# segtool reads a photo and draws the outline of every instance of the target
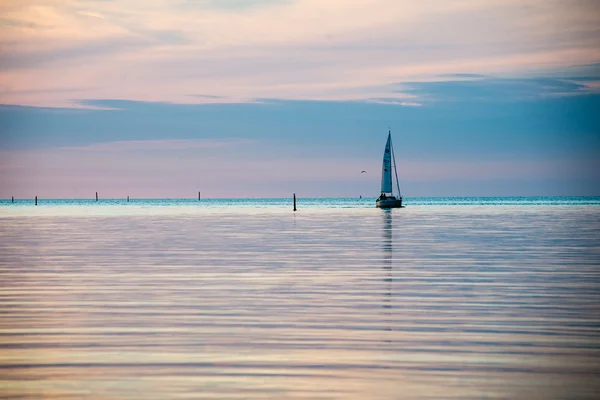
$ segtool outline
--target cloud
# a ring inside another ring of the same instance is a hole
[[[77,11],[77,14],[85,16],[87,16],[95,18],[105,19],[105,17],[101,14],[90,11],[87,11],[83,10],[81,11]]]
[[[471,75],[445,78],[469,79],[479,75],[526,75],[533,72],[563,71],[577,64],[592,64],[600,61],[597,26],[600,21],[595,4],[579,0],[570,3],[539,1],[494,0],[485,2],[470,0],[451,2],[436,0],[421,3],[401,0],[373,0],[366,2],[349,2],[345,0],[243,1],[206,0],[173,2],[164,0],[118,2],[73,0],[49,2],[30,1],[1,3],[0,10],[5,20],[0,56],[0,85],[8,85],[15,91],[46,89],[50,86],[67,89],[94,85],[89,97],[153,101],[196,102],[188,93],[204,93],[244,101],[259,98],[350,100],[376,98],[392,97],[392,93],[383,93],[377,89],[401,81],[424,81],[443,74],[458,74],[468,71]],[[35,94],[22,95],[5,100],[13,104],[67,106],[70,99],[66,94]]]
[[[461,74],[457,77],[468,79],[428,82],[414,82],[403,84],[404,88],[399,92],[412,94],[420,101],[478,101],[499,102],[512,101],[512,102],[537,99],[553,96],[581,95],[587,93],[586,84],[564,79],[548,78],[504,78],[476,75],[469,75]]]
[[[201,98],[210,99],[222,99],[225,97],[223,96],[212,95],[198,94],[191,94],[193,95],[189,95],[189,96]]]
[[[112,56],[119,53],[125,53],[141,49],[152,45],[154,43],[132,38],[112,38],[90,41],[76,42],[65,44],[61,47],[57,48],[41,49],[36,49],[32,51],[22,50],[18,50],[5,53],[0,61],[0,70],[23,69],[34,69],[54,64],[66,65],[65,64],[74,62],[78,63],[85,59]]]
[[[300,192],[304,196],[336,196],[377,195],[379,187],[380,147],[376,158],[358,161],[354,158],[332,159],[326,155],[316,158],[289,158],[277,163],[272,154],[262,153],[243,158],[227,156],[231,151],[227,148],[216,148],[212,154],[201,157],[179,152],[173,154],[169,151],[145,152],[133,152],[125,156],[119,151],[98,151],[38,150],[1,154],[6,167],[0,167],[0,196],[32,197],[36,195],[47,198],[92,196],[96,190],[104,197],[193,197],[200,189],[205,197],[251,197],[288,196],[293,192]],[[597,194],[599,176],[598,161],[575,164],[561,160],[541,161],[523,161],[453,162],[433,160],[412,161],[398,158],[402,188],[408,196],[429,195],[486,195],[500,182],[508,192],[498,191],[496,195],[541,194],[555,194],[558,190],[556,180],[567,182],[561,190],[562,194],[573,194],[568,190],[583,180],[596,186],[587,189],[587,193]],[[541,182],[546,182],[544,191],[532,191],[530,187],[539,187]],[[363,168],[374,173],[359,174]],[[448,183],[459,183],[453,190]],[[531,186],[523,188],[522,182],[526,182]],[[515,192],[514,187],[519,187],[521,192]]]
[[[486,76],[481,74],[465,73],[452,73],[450,74],[440,74],[440,78],[454,79],[469,79],[486,78]]]
[[[592,187],[599,187],[600,123],[595,111],[600,107],[600,95],[536,96],[511,100],[497,94],[482,102],[478,93],[453,92],[442,82],[428,82],[422,93],[453,101],[422,101],[407,97],[377,97],[385,101],[297,101],[267,99],[259,103],[215,104],[185,104],[115,100],[86,100],[85,105],[104,109],[83,109],[0,106],[0,161],[0,191],[6,195],[83,196],[98,190],[118,196],[182,196],[202,190],[219,196],[280,195],[293,191],[325,196],[377,193],[382,150],[389,125],[392,130],[401,180],[420,183],[405,188],[412,195],[418,195],[412,188],[421,187],[421,194],[460,194],[459,190],[442,192],[438,187],[449,187],[447,183],[462,180],[462,189],[470,184],[469,194],[482,195],[500,179],[517,184],[529,179],[530,187],[547,188],[537,194],[555,194],[553,180],[560,179],[565,182],[562,193],[568,195],[569,181],[587,182]],[[507,85],[500,93],[514,87],[515,82],[492,77],[474,79],[485,90],[489,80],[499,79],[494,85]],[[525,87],[544,88],[546,81],[533,79]],[[400,106],[402,102],[420,102],[422,107]],[[536,192],[521,185],[520,193],[531,194]],[[370,171],[369,176],[355,178],[362,170]]]
[[[3,87],[0,90],[0,96],[20,95],[27,94],[34,94],[57,93],[70,93],[83,92],[88,91],[92,89],[92,87],[84,88],[55,88],[41,89],[19,90],[7,90],[7,88]]]
[[[0,26],[6,27],[25,28],[34,29],[38,29],[42,26],[31,21],[27,22],[16,19],[6,18],[0,18]]]
[[[486,160],[492,157],[530,158],[579,157],[583,158],[598,157],[600,146],[600,120],[594,111],[600,106],[600,95],[593,93],[563,96],[517,95],[521,90],[529,94],[530,84],[512,94],[515,82],[509,81],[503,89],[494,87],[491,95],[484,80],[476,82],[483,87],[455,90],[455,82],[429,82],[412,96],[380,97],[369,100],[337,101],[309,101],[266,99],[251,103],[186,104],[92,99],[83,101],[84,106],[97,109],[60,109],[29,107],[0,107],[0,120],[5,121],[0,131],[0,147],[7,149],[76,147],[108,142],[175,140],[221,140],[229,138],[255,140],[263,144],[285,143],[288,147],[283,154],[287,157],[325,154],[336,158],[340,152],[359,158],[372,143],[372,139],[389,127],[401,134],[402,144],[397,150],[403,157],[438,160],[473,158]],[[248,145],[248,151],[267,152],[268,148]],[[379,159],[379,146],[373,146],[370,151]]]
[[[179,5],[184,8],[210,9],[228,11],[240,11],[261,7],[268,7],[289,4],[295,0],[180,0]]]
[[[153,151],[189,150],[194,149],[209,149],[245,145],[254,142],[248,139],[228,138],[221,140],[195,140],[191,139],[187,140],[178,139],[166,140],[138,140],[97,143],[81,146],[74,146],[57,148],[56,150],[105,152]]]
[[[414,101],[405,101],[393,98],[376,98],[372,99],[367,99],[366,102],[380,104],[395,105],[413,107],[419,107],[423,105],[424,104]]]

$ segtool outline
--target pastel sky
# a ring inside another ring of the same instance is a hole
[[[199,189],[207,197],[283,197],[295,192],[302,196],[378,196],[381,159],[388,128],[392,129],[401,185],[404,196],[600,195],[600,3],[593,0],[421,0],[43,0],[0,0],[0,197],[91,198],[97,190],[105,197],[195,197]]]

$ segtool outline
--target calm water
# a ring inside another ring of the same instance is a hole
[[[385,211],[374,208],[374,199],[298,199],[298,212],[292,213],[290,199],[250,200],[105,200],[41,200],[36,208],[30,200],[0,201],[0,398],[163,399],[167,398],[372,399],[437,398],[450,399],[554,399],[597,398],[600,384],[600,198],[423,198],[406,200],[407,208]]]

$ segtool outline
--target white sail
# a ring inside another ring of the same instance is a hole
[[[381,193],[392,193],[392,181],[391,158],[391,133],[389,133],[386,144],[383,159],[382,171],[381,186]]]
[[[381,195],[376,201],[376,206],[380,208],[402,208],[402,197],[400,193],[397,171],[393,146],[391,140],[391,130],[388,135],[383,158],[381,185]],[[392,175],[392,162],[396,180],[396,184],[398,192],[398,197],[395,196],[393,192]]]

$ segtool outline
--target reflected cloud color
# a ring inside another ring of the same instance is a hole
[[[147,206],[132,212],[129,204],[113,204],[105,215],[92,205],[73,207],[27,205],[20,216],[0,217],[0,277],[5,284],[0,288],[1,380],[4,396],[36,399],[77,397],[130,399],[204,396],[214,398],[326,398],[342,399],[423,398],[593,398],[600,388],[596,376],[600,353],[597,346],[600,277],[596,260],[600,217],[597,197],[591,206],[557,200],[555,205],[538,205],[521,200],[494,205],[458,206],[437,202],[386,212],[370,207],[303,206],[296,213],[270,206],[243,211],[233,204],[207,209],[191,205]],[[77,211],[81,207],[94,210],[91,214]]]

